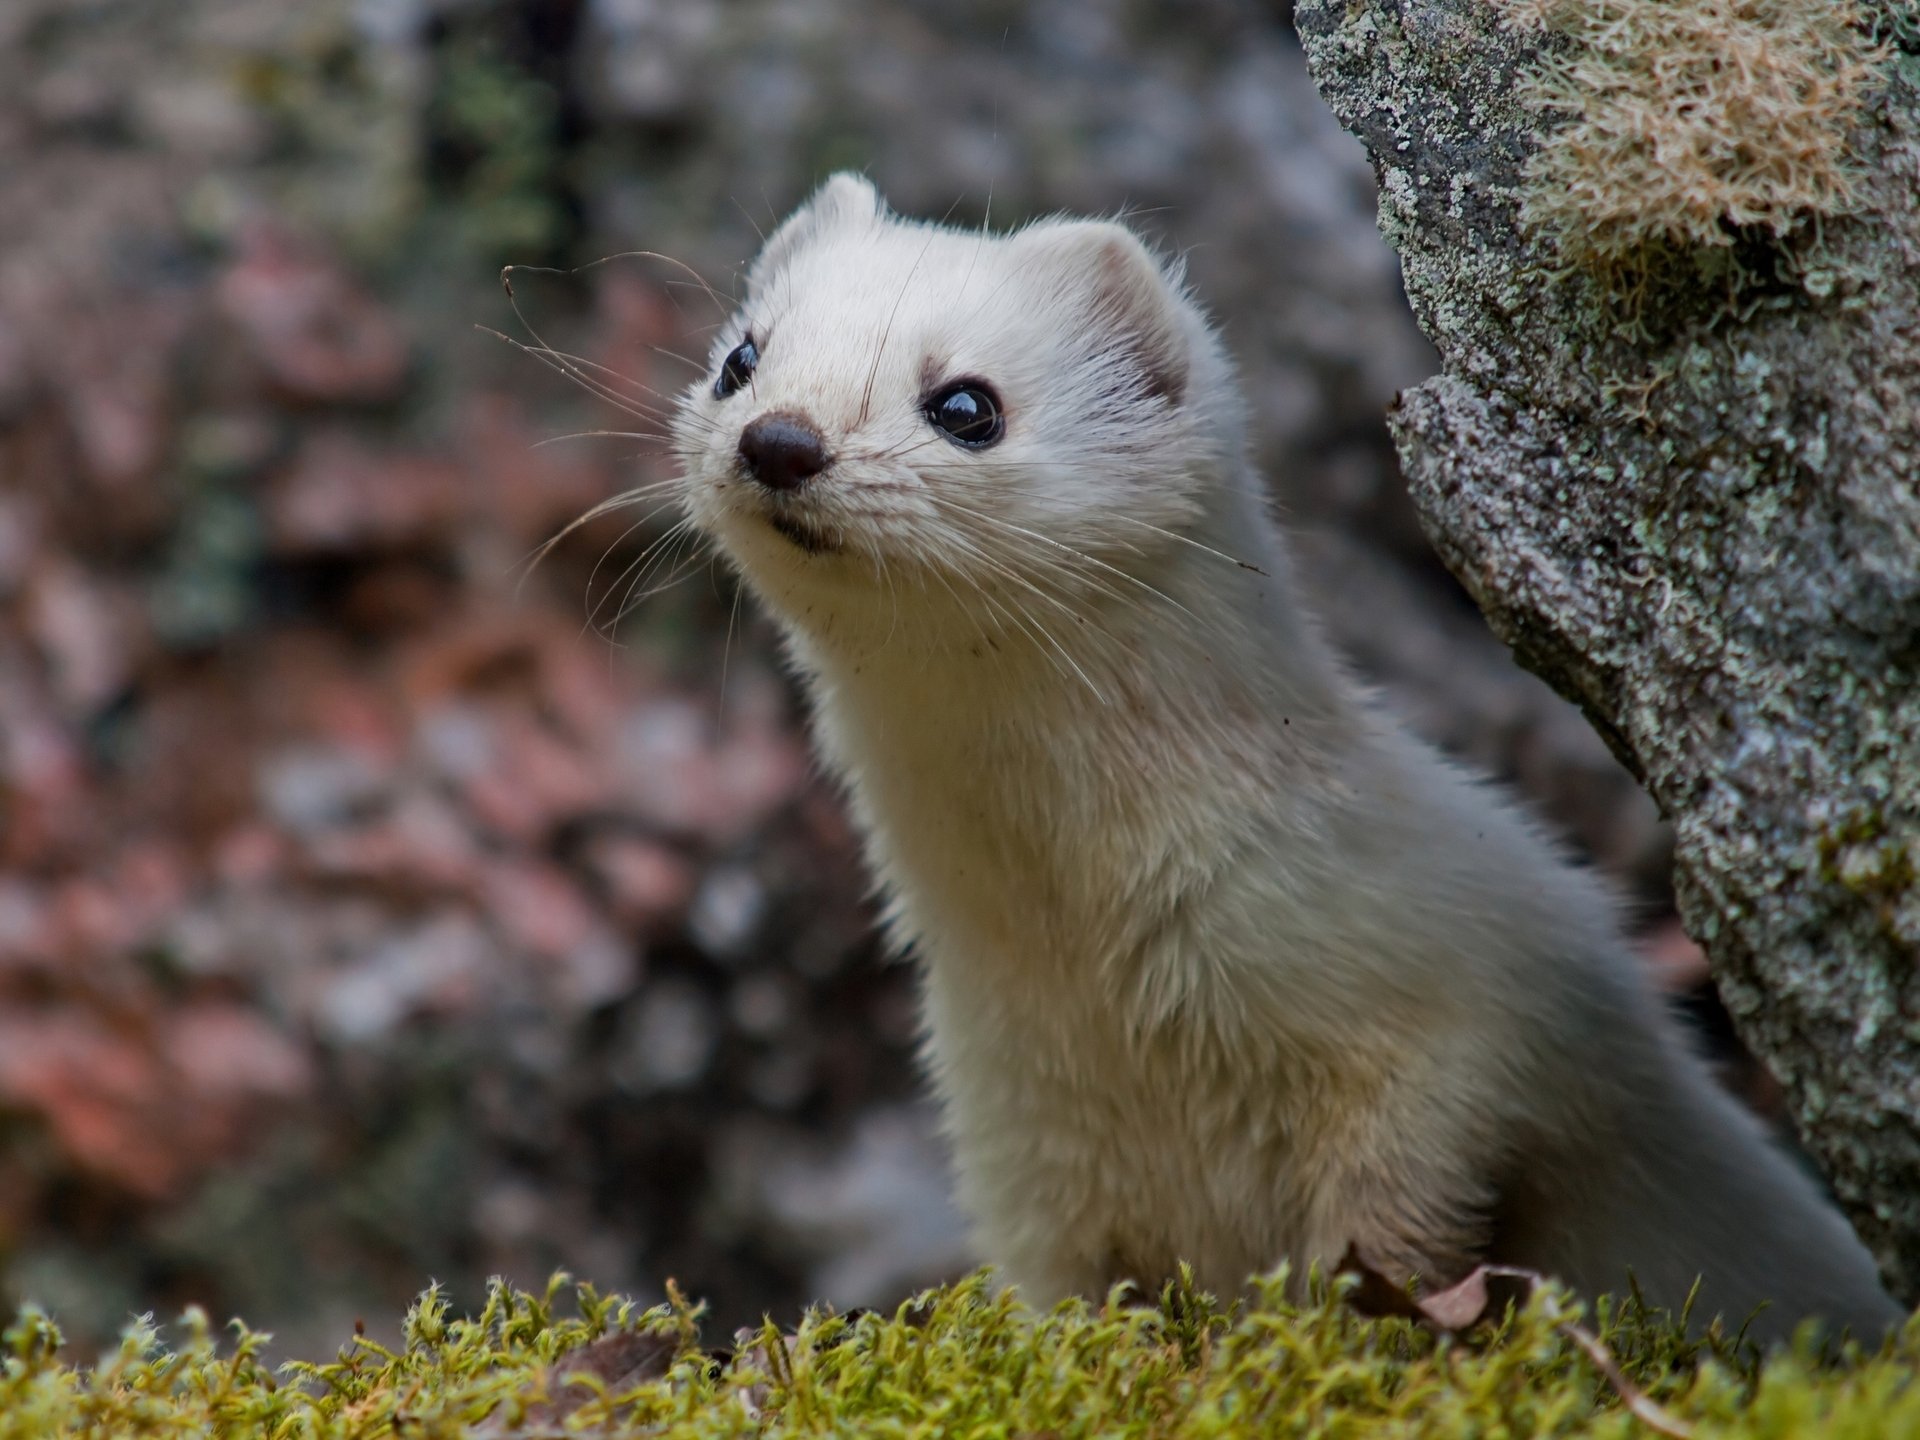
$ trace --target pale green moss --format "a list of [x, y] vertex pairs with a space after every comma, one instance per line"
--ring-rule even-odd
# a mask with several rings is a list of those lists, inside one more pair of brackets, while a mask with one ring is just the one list
[[[538, 1298], [497, 1285], [479, 1317], [455, 1320], [433, 1290], [408, 1315], [399, 1351], [356, 1338], [333, 1363], [267, 1368], [259, 1358], [265, 1337], [243, 1330], [224, 1348], [202, 1318], [189, 1317], [182, 1342], [169, 1350], [143, 1322], [95, 1369], [63, 1365], [53, 1323], [30, 1310], [8, 1328], [0, 1355], [0, 1440], [90, 1435], [311, 1437], [320, 1440], [461, 1436], [582, 1434], [686, 1437], [853, 1434], [907, 1437], [1316, 1435], [1622, 1437], [1644, 1431], [1557, 1324], [1571, 1302], [1547, 1288], [1487, 1343], [1445, 1342], [1398, 1321], [1363, 1321], [1337, 1296], [1294, 1306], [1271, 1284], [1255, 1304], [1224, 1311], [1202, 1296], [1172, 1291], [1156, 1306], [1070, 1304], [1036, 1317], [975, 1278], [904, 1305], [893, 1316], [809, 1316], [790, 1339], [770, 1326], [728, 1359], [700, 1350], [693, 1312], [681, 1305], [645, 1311], [581, 1288], [570, 1318], [558, 1315], [561, 1279]], [[1672, 1418], [1705, 1439], [1920, 1435], [1920, 1333], [1845, 1367], [1821, 1367], [1804, 1351], [1774, 1359], [1756, 1374], [1638, 1314], [1600, 1326], [1625, 1370]], [[615, 1331], [653, 1332], [676, 1357], [644, 1381], [555, 1380], [550, 1367], [561, 1357]]]

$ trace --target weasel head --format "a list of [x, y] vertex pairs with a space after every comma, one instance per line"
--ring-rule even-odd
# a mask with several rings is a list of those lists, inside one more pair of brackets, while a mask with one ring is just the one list
[[897, 218], [864, 179], [842, 173], [778, 228], [747, 272], [744, 304], [714, 342], [707, 374], [683, 395], [672, 426], [690, 512], [788, 626], [821, 643], [903, 632], [920, 648], [973, 643], [1026, 615], [1057, 628], [1065, 608], [1142, 598], [1116, 571], [1136, 576], [1191, 526], [1235, 441], [1224, 358], [1176, 273], [1119, 223], [1049, 219], [1004, 236]]

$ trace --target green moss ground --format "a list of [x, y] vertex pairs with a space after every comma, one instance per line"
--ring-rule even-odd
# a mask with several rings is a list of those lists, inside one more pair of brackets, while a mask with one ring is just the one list
[[[539, 1297], [495, 1286], [480, 1316], [455, 1320], [433, 1290], [408, 1315], [398, 1352], [357, 1337], [331, 1363], [266, 1366], [263, 1337], [236, 1325], [227, 1339], [191, 1314], [171, 1347], [143, 1322], [93, 1369], [63, 1363], [56, 1326], [29, 1310], [6, 1330], [0, 1381], [0, 1440], [42, 1440], [51, 1436], [336, 1437], [587, 1434], [698, 1437], [757, 1434], [1006, 1437], [1279, 1435], [1433, 1437], [1625, 1436], [1650, 1432], [1564, 1331], [1568, 1298], [1545, 1288], [1495, 1335], [1473, 1344], [1436, 1338], [1400, 1320], [1362, 1320], [1339, 1295], [1292, 1306], [1271, 1286], [1257, 1302], [1225, 1313], [1203, 1297], [1171, 1293], [1158, 1305], [1069, 1305], [1039, 1317], [994, 1294], [981, 1276], [919, 1298], [892, 1315], [809, 1316], [794, 1335], [768, 1328], [729, 1354], [705, 1350], [687, 1306], [640, 1309], [561, 1280]], [[1676, 1424], [1698, 1436], [1891, 1440], [1920, 1435], [1920, 1327], [1871, 1356], [1823, 1366], [1804, 1348], [1753, 1366], [1727, 1346], [1691, 1347], [1661, 1322], [1603, 1316], [1599, 1328], [1623, 1368]], [[577, 1374], [555, 1373], [569, 1354]]]

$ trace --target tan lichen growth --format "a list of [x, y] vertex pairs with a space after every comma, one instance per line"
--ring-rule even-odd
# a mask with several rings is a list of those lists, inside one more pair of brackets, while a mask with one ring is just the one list
[[1523, 97], [1543, 118], [1543, 140], [1526, 173], [1523, 220], [1553, 238], [1563, 258], [1604, 270], [1635, 267], [1652, 252], [1691, 247], [1726, 247], [1759, 231], [1780, 237], [1806, 222], [1846, 212], [1858, 177], [1849, 157], [1849, 133], [1876, 78], [1885, 53], [1869, 38], [1854, 0], [1505, 0], [1516, 21], [1559, 37], [1524, 84]]

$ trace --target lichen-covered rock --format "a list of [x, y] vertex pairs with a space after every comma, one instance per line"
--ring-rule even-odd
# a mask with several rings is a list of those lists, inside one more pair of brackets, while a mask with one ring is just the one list
[[1677, 825], [1677, 892], [1743, 1036], [1785, 1084], [1800, 1131], [1902, 1297], [1920, 1297], [1920, 198], [1920, 70], [1912, 11], [1865, 5], [1858, 49], [1834, 63], [1874, 67], [1835, 171], [1849, 175], [1845, 215], [1721, 216], [1725, 244], [1653, 241], [1626, 267], [1580, 268], [1550, 230], [1537, 228], [1541, 113], [1528, 102], [1580, 38], [1516, 24], [1518, 9], [1471, 0], [1302, 0], [1295, 13], [1317, 85], [1342, 122], [1369, 146], [1381, 186], [1380, 226], [1398, 251], [1415, 314], [1444, 357], [1445, 374], [1401, 396], [1390, 419], [1422, 521], [1444, 558], [1524, 662], [1581, 705]]

